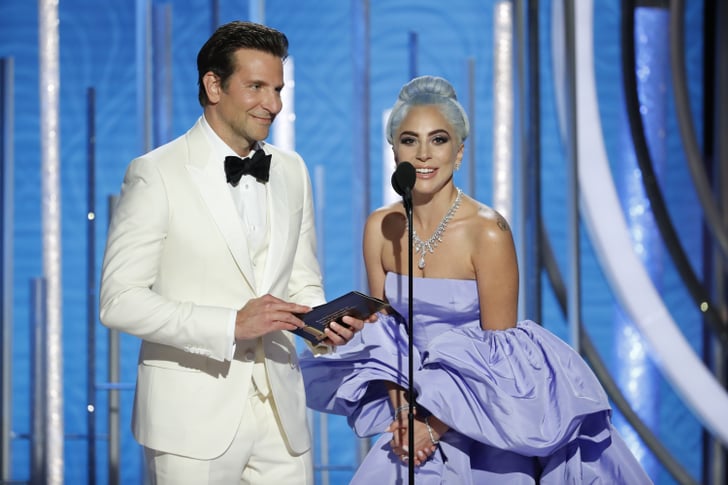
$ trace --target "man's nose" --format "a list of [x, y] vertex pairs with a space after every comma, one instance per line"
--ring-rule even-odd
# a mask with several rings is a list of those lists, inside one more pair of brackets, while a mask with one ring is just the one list
[[275, 115], [279, 113], [282, 109], [282, 101], [280, 92], [276, 90], [267, 91], [262, 104], [265, 109], [271, 113]]

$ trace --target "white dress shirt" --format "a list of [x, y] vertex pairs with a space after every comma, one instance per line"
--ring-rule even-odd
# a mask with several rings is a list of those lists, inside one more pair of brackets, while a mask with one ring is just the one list
[[[269, 240], [268, 213], [268, 202], [267, 184], [259, 182], [252, 175], [243, 175], [237, 186], [228, 185], [246, 235], [249, 249], [249, 256], [255, 272], [255, 287], [259, 288], [266, 260]], [[202, 115], [202, 124], [215, 153], [215, 157], [220, 160], [220, 164], [224, 167], [224, 161], [226, 156], [239, 156], [214, 131]], [[234, 335], [236, 314], [233, 315], [228, 328], [228, 335], [233, 343], [228, 356], [231, 360], [235, 350], [235, 340]], [[257, 145], [247, 156], [252, 156], [255, 151], [261, 148]], [[261, 385], [257, 387], [265, 387]]]

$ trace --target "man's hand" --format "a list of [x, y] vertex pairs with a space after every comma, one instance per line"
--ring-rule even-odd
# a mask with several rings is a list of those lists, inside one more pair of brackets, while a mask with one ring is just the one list
[[330, 345], [344, 345], [353, 338], [354, 334], [362, 329], [366, 323], [374, 322], [378, 318], [375, 313], [365, 320], [361, 320], [350, 316], [345, 316], [342, 318], [343, 324], [336, 322], [331, 322], [324, 332], [328, 336], [323, 342]]
[[261, 297], [249, 300], [237, 313], [235, 325], [235, 340], [247, 340], [256, 338], [274, 331], [283, 330], [292, 331], [305, 325], [294, 313], [306, 313], [312, 309], [308, 306], [290, 303], [268, 294]]

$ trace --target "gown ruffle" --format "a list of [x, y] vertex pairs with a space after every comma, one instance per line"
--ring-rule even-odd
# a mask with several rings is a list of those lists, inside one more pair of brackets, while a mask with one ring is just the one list
[[[486, 332], [480, 328], [477, 286], [474, 280], [414, 278], [413, 382], [418, 404], [451, 427], [440, 441], [440, 450], [416, 470], [417, 485], [444, 484], [627, 484], [642, 485], [652, 483], [611, 424], [609, 403], [604, 390], [582, 357], [563, 341], [534, 322], [522, 321], [513, 329]], [[384, 431], [394, 419], [384, 380], [408, 386], [408, 338], [404, 315], [408, 315], [408, 278], [389, 272], [384, 288], [389, 302], [398, 313], [380, 314], [377, 323], [367, 324], [347, 345], [338, 347], [335, 353], [316, 357], [305, 351], [300, 360], [307, 393], [307, 406], [318, 411], [343, 415], [359, 437], [380, 435], [355, 475], [351, 484], [405, 484], [408, 480], [408, 467], [390, 449], [391, 434]]]

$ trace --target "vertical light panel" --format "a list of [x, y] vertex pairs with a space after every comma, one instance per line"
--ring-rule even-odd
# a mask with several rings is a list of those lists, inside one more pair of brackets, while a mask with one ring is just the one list
[[470, 128], [470, 134], [468, 138], [469, 145], [468, 154], [468, 193], [472, 198], [478, 199], [477, 188], [477, 155], [476, 153], [478, 133], [476, 122], [477, 117], [476, 100], [476, 89], [477, 85], [476, 78], [476, 64], [475, 59], [469, 58], [467, 62], [468, 96], [468, 108]]
[[387, 121], [391, 113], [391, 109], [387, 109], [383, 111], [381, 120], [382, 132], [381, 136], [382, 140], [381, 174], [382, 186], [382, 202], [384, 206], [402, 199], [401, 196], [396, 193], [393, 188], [391, 182], [391, 177], [395, 168], [395, 161], [392, 147], [387, 139], [386, 128]]
[[352, 254], [355, 279], [353, 283], [355, 288], [366, 289], [368, 284], [362, 256], [362, 235], [366, 219], [371, 209], [369, 196], [371, 188], [370, 131], [370, 16], [369, 0], [351, 0], [351, 15], [350, 19], [353, 80], [352, 115], [353, 149], [352, 179], [364, 181], [364, 190], [353, 191], [352, 196], [353, 230], [355, 235]]
[[[353, 150], [353, 180], [364, 180], [364, 190], [353, 191], [352, 210], [354, 217], [353, 263], [355, 277], [354, 286], [364, 291], [368, 290], [368, 280], [363, 258], [362, 236], [367, 217], [371, 209], [371, 163], [370, 152], [371, 130], [370, 108], [371, 102], [370, 71], [370, 43], [370, 0], [351, 0], [351, 15], [350, 19], [353, 80], [353, 96], [352, 103], [354, 143]], [[357, 453], [357, 467], [363, 460], [371, 446], [369, 437], [358, 440]]]
[[[666, 9], [641, 8], [636, 11], [635, 22], [636, 71], [641, 114], [655, 172], [659, 175], [666, 161], [667, 87], [669, 54], [667, 50], [668, 44], [668, 18]], [[627, 121], [622, 134], [621, 155], [617, 163], [615, 178], [621, 187], [620, 195], [635, 252], [658, 289], [662, 276], [662, 247], [659, 235], [637, 164]], [[656, 371], [649, 357], [648, 348], [632, 322], [618, 307], [615, 318], [615, 367], [616, 379], [628, 401], [649, 428], [656, 429], [659, 415], [659, 384]], [[651, 476], [657, 476], [658, 465], [656, 461], [631, 427], [618, 415], [614, 422], [630, 448]]]
[[[387, 139], [386, 127], [388, 119], [391, 113], [391, 109], [385, 109], [382, 114], [382, 145], [383, 149], [382, 156], [382, 196], [384, 204], [392, 203], [396, 201], [401, 200], [401, 196], [396, 193], [391, 184], [391, 177], [395, 167], [395, 162], [392, 147]], [[418, 36], [416, 32], [409, 31], [408, 36], [408, 70], [409, 80], [413, 79], [418, 76]]]
[[172, 6], [168, 4], [153, 5], [152, 12], [152, 22], [154, 27], [151, 33], [152, 39], [152, 56], [154, 68], [151, 73], [153, 98], [152, 103], [153, 114], [152, 141], [154, 148], [172, 140], [173, 136], [173, 75], [172, 42]]
[[43, 271], [47, 289], [46, 306], [47, 325], [46, 362], [47, 395], [46, 430], [47, 484], [62, 484], [64, 479], [64, 464], [63, 373], [61, 267], [61, 221], [59, 100], [60, 79], [59, 74], [59, 33], [58, 0], [39, 0], [39, 72], [41, 148], [41, 184]]
[[288, 57], [284, 64], [284, 87], [281, 93], [282, 105], [282, 110], [276, 117], [272, 127], [273, 131], [273, 144], [287, 150], [295, 151], [295, 63], [293, 57]]
[[14, 144], [13, 95], [13, 58], [0, 59], [0, 201], [2, 205], [0, 212], [0, 275], [2, 279], [0, 285], [0, 356], [0, 437], [0, 481], [10, 480], [10, 443], [12, 408], [11, 394], [12, 390], [12, 342], [13, 260], [13, 215], [14, 211], [13, 182], [14, 165], [13, 148]]
[[579, 48], [577, 40], [577, 19], [576, 8], [577, 0], [566, 0], [563, 6], [564, 38], [566, 94], [565, 98], [567, 171], [566, 183], [567, 199], [567, 234], [568, 270], [567, 317], [571, 346], [580, 353], [582, 306], [581, 257], [579, 203], [582, 195], [579, 182], [582, 153], [581, 138], [581, 129], [577, 112], [581, 100], [579, 96]]
[[494, 37], [493, 128], [493, 207], [505, 217], [507, 221], [512, 221], [513, 211], [513, 147], [514, 99], [513, 76], [513, 6], [510, 0], [496, 2], [494, 9]]
[[408, 64], [410, 80], [418, 76], [418, 33], [411, 31], [408, 34]]
[[265, 22], [265, 0], [249, 0], [248, 9], [249, 13], [248, 18], [250, 21], [262, 24], [266, 23]]
[[136, 0], [135, 7], [135, 40], [137, 96], [137, 118], [140, 129], [139, 137], [140, 153], [145, 153], [152, 148], [152, 118], [153, 114], [152, 99], [152, 54], [151, 50], [152, 36], [152, 17], [151, 0]]
[[[319, 446], [313, 448], [315, 472], [320, 470], [320, 485], [330, 485], [330, 458], [328, 414], [314, 411], [309, 408], [308, 413], [309, 425], [313, 432], [314, 440]], [[325, 265], [323, 264], [325, 252], [325, 226], [326, 172], [325, 167], [319, 164], [314, 167], [313, 178], [314, 201], [316, 222], [317, 256], [321, 266], [322, 276], [325, 282]]]

